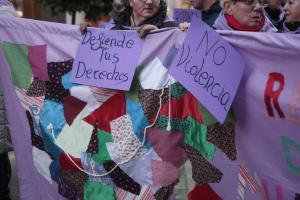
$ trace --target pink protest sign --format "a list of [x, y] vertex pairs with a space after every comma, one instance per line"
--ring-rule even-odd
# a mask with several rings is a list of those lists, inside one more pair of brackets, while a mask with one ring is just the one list
[[235, 49], [231, 46], [217, 33], [210, 27], [201, 21], [197, 17], [193, 17], [192, 22], [183, 44], [180, 48], [170, 67], [170, 74], [183, 85], [209, 110], [219, 121], [223, 123], [226, 117], [232, 103], [240, 82], [243, 72], [245, 64], [243, 59]]
[[138, 36], [137, 32], [133, 31], [114, 31], [102, 29], [89, 28], [81, 40], [74, 61], [71, 77], [72, 82], [82, 84], [96, 86], [106, 88], [124, 90], [129, 90], [131, 85], [132, 80], [142, 47], [143, 42]]

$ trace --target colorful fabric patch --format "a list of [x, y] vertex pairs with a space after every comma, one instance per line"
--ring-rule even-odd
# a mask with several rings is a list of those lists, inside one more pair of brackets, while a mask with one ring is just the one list
[[[208, 126], [209, 125], [211, 125], [219, 122], [217, 121], [219, 120], [215, 119], [215, 117], [202, 105], [199, 101], [198, 106], [201, 113], [201, 115], [203, 118], [204, 124]], [[225, 120], [225, 122], [229, 122], [233, 123], [234, 121], [234, 114], [233, 109], [230, 109]]]
[[179, 82], [177, 82], [171, 85], [171, 97], [176, 98], [174, 99], [179, 99], [181, 98], [188, 93], [188, 89], [187, 91]]
[[62, 76], [70, 71], [72, 67], [73, 61], [74, 60], [68, 60], [70, 61], [62, 62], [54, 62], [48, 63], [48, 72], [50, 80], [51, 81], [46, 81], [46, 93], [45, 98], [60, 102], [62, 102], [64, 97], [68, 96], [70, 94], [69, 91], [64, 88], [61, 81]]
[[95, 154], [99, 152], [98, 134], [98, 123], [96, 123], [95, 122], [94, 127], [90, 141], [86, 152], [88, 153]]
[[158, 57], [155, 58], [145, 66], [143, 68], [141, 72], [138, 76], [140, 83], [143, 89], [148, 89], [159, 90], [164, 87], [166, 87], [169, 80], [171, 81], [172, 78], [168, 72], [168, 69], [165, 68], [162, 63]]
[[100, 183], [96, 183], [91, 181], [87, 181], [84, 186], [84, 200], [105, 200], [114, 200], [116, 199], [116, 195], [113, 187], [111, 186], [104, 185]]
[[[150, 123], [152, 123], [158, 111], [160, 103], [160, 99], [159, 97], [162, 91], [160, 90], [150, 90], [152, 89], [145, 90], [140, 87], [138, 91], [138, 96], [144, 112], [145, 117], [147, 118]], [[162, 105], [164, 105], [168, 100], [168, 89], [165, 89], [162, 98]]]
[[[125, 161], [131, 158], [135, 159], [139, 157], [147, 152], [147, 150], [139, 140], [135, 134], [134, 135], [131, 119], [129, 115], [125, 115], [111, 121], [110, 124], [112, 132], [111, 132], [117, 155], [120, 161]], [[134, 154], [137, 149], [139, 149], [135, 155]]]
[[65, 125], [57, 139], [56, 143], [67, 153], [77, 158], [80, 158], [82, 152], [86, 152], [86, 150], [90, 141], [93, 129], [93, 126], [92, 126], [88, 124], [84, 121], [82, 120], [89, 114], [90, 114], [86, 108], [84, 108], [77, 116], [70, 127], [69, 125]]
[[83, 200], [84, 187], [85, 183], [86, 182], [88, 177], [85, 173], [78, 171], [67, 171], [61, 170], [58, 183], [58, 190], [61, 195], [70, 200]]
[[97, 154], [91, 154], [90, 157], [92, 159], [98, 163], [98, 164], [102, 164], [111, 160], [110, 156], [106, 147], [106, 143], [109, 142], [113, 142], [112, 135], [104, 131], [100, 130], [98, 131], [98, 135], [99, 147], [98, 145], [99, 150]]
[[168, 200], [168, 199], [173, 192], [175, 186], [178, 182], [178, 180], [176, 181], [170, 185], [165, 187], [160, 188], [155, 194], [155, 196], [154, 194], [156, 200]]
[[152, 170], [153, 180], [154, 185], [157, 186], [161, 187], [170, 185], [171, 184], [179, 178], [180, 174], [180, 173], [179, 169], [172, 165], [171, 163], [157, 160], [152, 160], [151, 163]]
[[98, 176], [101, 175], [106, 174], [106, 172], [102, 165], [100, 165], [96, 162], [94, 160], [90, 159], [88, 154], [83, 153], [81, 159], [84, 170], [90, 174], [89, 176], [89, 180], [92, 181], [104, 184], [104, 185], [108, 185], [115, 186], [114, 182], [113, 181], [108, 175], [106, 176]]
[[[106, 101], [97, 109], [90, 115], [84, 119], [87, 122], [92, 125], [96, 123], [94, 122], [99, 122], [99, 126], [98, 129], [105, 131], [109, 133], [111, 132], [110, 121], [111, 121], [117, 118], [126, 114], [126, 101], [125, 96], [123, 92], [118, 92]], [[110, 109], [113, 108], [115, 109]]]
[[39, 78], [34, 78], [33, 82], [31, 84], [28, 89], [27, 88], [26, 95], [27, 95], [31, 97], [37, 97], [44, 96], [45, 94], [45, 83], [44, 81], [37, 79]]
[[[203, 120], [199, 111], [198, 105], [198, 101], [196, 99], [191, 93], [188, 93], [179, 99], [171, 99], [171, 105], [169, 105], [169, 103], [164, 104], [160, 112], [160, 115], [170, 116], [169, 115], [170, 112], [171, 118], [186, 119], [187, 119], [188, 116], [192, 116], [195, 120], [202, 124], [203, 122]], [[169, 113], [169, 107], [171, 107], [170, 111]]]
[[[130, 192], [134, 194], [139, 195], [141, 191], [141, 186], [130, 177], [121, 170], [120, 167], [116, 167], [109, 175], [113, 180], [116, 186], [121, 188], [126, 191]], [[110, 172], [116, 165], [116, 163], [112, 161], [110, 161], [108, 162], [103, 164], [104, 167], [107, 172]]]
[[169, 118], [166, 116], [160, 115], [155, 125], [155, 127], [157, 127], [164, 130], [167, 130], [168, 124], [170, 119], [171, 131], [172, 132], [183, 132], [189, 128], [189, 121], [175, 118]]
[[47, 153], [38, 149], [34, 147], [33, 146], [32, 151], [33, 162], [36, 168], [40, 175], [42, 175], [51, 185], [52, 183], [52, 181], [50, 172], [49, 168], [51, 164], [52, 160]]
[[28, 53], [29, 60], [32, 67], [32, 70], [33, 76], [39, 78], [40, 80], [47, 81], [49, 80], [49, 78], [47, 70], [47, 56], [46, 58], [47, 45], [39, 45], [35, 46], [29, 46]]
[[90, 90], [94, 96], [97, 102], [99, 102], [101, 104], [108, 100], [109, 98], [115, 94], [116, 94], [116, 90], [114, 90], [102, 88], [90, 86]]
[[200, 200], [198, 199], [205, 200], [222, 200], [222, 198], [211, 188], [209, 184], [206, 184], [202, 185], [196, 185], [194, 189], [188, 195], [188, 200]]
[[138, 89], [140, 88], [140, 84], [139, 80], [137, 76], [138, 76], [139, 72], [140, 71], [138, 67], [135, 72], [135, 74], [133, 78], [132, 84], [131, 85], [130, 90], [125, 92], [126, 96], [127, 97], [132, 101], [136, 103], [140, 102], [139, 101], [138, 96]]
[[[133, 129], [135, 134], [138, 138], [140, 142], [143, 142], [144, 131], [145, 127], [149, 125], [148, 121], [144, 114], [143, 110], [140, 103], [136, 103], [131, 100], [127, 97], [126, 98], [126, 113], [129, 115], [132, 122]], [[150, 144], [149, 144], [147, 145], [146, 145], [148, 149], [150, 148]]]
[[220, 182], [220, 181], [222, 177], [223, 173], [221, 172], [207, 161], [206, 160], [197, 150], [192, 147], [188, 145], [184, 145], [184, 148], [192, 164], [193, 179], [199, 184], [212, 183]]
[[193, 190], [193, 189], [196, 184], [192, 177], [192, 166], [190, 160], [187, 160], [181, 169], [181, 175], [179, 181], [175, 186], [174, 191], [175, 199], [178, 200], [186, 200], [189, 192]]
[[166, 131], [161, 130], [157, 128], [150, 128], [152, 129], [148, 129], [147, 138], [152, 145], [157, 154], [161, 157], [163, 161], [166, 161], [172, 163], [175, 167], [179, 168], [187, 159], [187, 156], [185, 152], [182, 147], [183, 134], [180, 132], [171, 133]]
[[32, 145], [43, 151], [46, 151], [44, 147], [43, 141], [41, 137], [40, 136], [35, 134], [35, 128], [34, 130], [33, 120], [31, 115], [29, 111], [26, 111], [26, 115], [28, 120], [31, 134], [31, 139]]
[[69, 96], [64, 97], [63, 101], [64, 107], [64, 114], [66, 121], [67, 122], [69, 126], [71, 126], [74, 120], [77, 116], [83, 109], [86, 105], [86, 102], [84, 102], [74, 97], [69, 95]]
[[55, 144], [54, 139], [58, 137], [61, 132], [61, 131], [65, 124], [65, 120], [63, 112], [63, 106], [60, 104], [50, 100], [45, 100], [43, 109], [40, 115], [40, 119], [39, 123], [41, 128], [42, 137], [45, 149], [54, 157], [58, 157], [62, 151], [59, 147]]
[[70, 92], [71, 96], [75, 97], [80, 100], [87, 103], [86, 107], [89, 112], [91, 113], [95, 111], [101, 104], [102, 103], [97, 102], [96, 97], [95, 99], [94, 95], [89, 86], [81, 85], [77, 86], [75, 86], [71, 88], [70, 87]]
[[144, 185], [141, 190], [141, 192], [138, 196], [124, 190], [120, 188], [116, 187], [115, 190], [117, 197], [118, 200], [155, 200], [153, 193], [150, 187], [146, 185]]
[[71, 77], [71, 72], [66, 73], [68, 74], [63, 75], [61, 79], [63, 87], [66, 89], [69, 89], [75, 86], [78, 86], [78, 84], [73, 83], [70, 81]]
[[58, 182], [59, 176], [59, 172], [60, 174], [61, 168], [60, 163], [58, 159], [56, 159], [51, 162], [53, 163], [51, 163], [49, 168], [52, 180], [54, 180], [57, 184]]
[[187, 129], [185, 131], [184, 139], [184, 143], [189, 145], [196, 149], [204, 156], [211, 160], [213, 160], [215, 152], [215, 147], [213, 143], [207, 142], [206, 138], [207, 128], [205, 125], [202, 125], [191, 117], [188, 117], [189, 125]]
[[[156, 190], [156, 188], [153, 183], [152, 176], [152, 171], [151, 160], [161, 160], [161, 158], [157, 155], [153, 149], [152, 147], [147, 153], [138, 158], [134, 160], [130, 160], [130, 161], [119, 166], [127, 175], [131, 177], [137, 182], [141, 185], [148, 185], [153, 189], [151, 190]], [[106, 143], [110, 156], [114, 162], [119, 163], [119, 161], [117, 157], [113, 143]]]
[[12, 81], [14, 85], [18, 87], [24, 89], [26, 89], [30, 86], [32, 78], [32, 71], [30, 63], [28, 57], [28, 47], [25, 45], [3, 42], [3, 51], [6, 58], [10, 66], [11, 70]]
[[63, 152], [63, 154], [62, 152], [59, 158], [60, 164], [60, 165], [63, 170], [79, 170], [83, 168], [81, 161], [81, 159], [75, 158], [70, 155], [67, 155], [67, 154]]
[[233, 123], [225, 122], [224, 124], [216, 123], [209, 126], [208, 125], [206, 139], [210, 142], [214, 144], [220, 149], [227, 155], [229, 159], [234, 160], [236, 160], [236, 154], [235, 135], [235, 128]]

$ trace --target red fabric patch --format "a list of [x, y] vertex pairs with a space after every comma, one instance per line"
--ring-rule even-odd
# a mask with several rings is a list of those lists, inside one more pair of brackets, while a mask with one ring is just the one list
[[261, 17], [260, 21], [258, 25], [254, 27], [247, 26], [239, 24], [236, 20], [232, 15], [225, 14], [225, 17], [229, 26], [235, 30], [244, 31], [246, 31], [259, 32], [264, 25], [265, 23], [265, 16]]
[[65, 97], [63, 101], [64, 101], [64, 114], [66, 121], [67, 122], [70, 127], [74, 120], [77, 116], [83, 109], [86, 105], [86, 102], [84, 102], [74, 97], [69, 95], [70, 96]]
[[111, 121], [117, 118], [126, 114], [126, 100], [124, 92], [118, 92], [106, 101], [97, 109], [90, 115], [83, 120], [92, 125], [94, 125], [97, 121], [98, 123], [98, 128], [109, 133], [111, 133], [110, 122]]
[[[198, 102], [194, 96], [190, 93], [188, 93], [179, 99], [175, 99], [171, 98], [171, 118], [177, 118], [186, 120], [188, 116], [192, 116], [195, 119], [200, 123], [203, 124], [204, 122], [201, 115], [199, 111]], [[169, 102], [168, 102], [163, 105], [163, 106], [160, 113], [162, 115], [168, 116], [169, 114]]]
[[198, 199], [205, 200], [222, 200], [222, 198], [211, 188], [209, 184], [206, 184], [202, 185], [196, 185], [192, 191], [188, 194], [188, 200], [200, 200]]
[[[67, 154], [63, 152], [60, 156], [59, 159], [61, 167], [64, 170], [77, 170], [79, 171], [78, 167], [82, 168], [83, 170], [82, 162], [81, 164], [81, 159], [79, 158], [72, 157], [71, 155], [67, 156]], [[75, 163], [79, 166], [77, 167], [78, 166], [75, 166], [72, 162], [73, 161]], [[70, 158], [73, 160], [71, 161]]]

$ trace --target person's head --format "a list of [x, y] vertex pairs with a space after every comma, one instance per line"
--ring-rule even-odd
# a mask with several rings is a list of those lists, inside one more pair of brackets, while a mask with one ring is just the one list
[[287, 1], [284, 7], [285, 17], [285, 22], [288, 23], [300, 22], [300, 0], [287, 0]]
[[243, 26], [254, 27], [258, 26], [261, 22], [264, 17], [263, 10], [263, 3], [259, 0], [223, 0], [220, 2], [226, 15], [227, 14], [230, 15], [235, 19], [237, 23]]
[[214, 0], [191, 0], [191, 3], [195, 9], [204, 10], [210, 9], [208, 8], [216, 1]]
[[132, 13], [134, 20], [134, 21], [139, 23], [144, 21], [154, 16], [159, 9], [161, 0], [128, 0], [129, 4], [129, 5], [132, 9]]
[[265, 0], [266, 7], [272, 10], [280, 10], [281, 8], [281, 0]]

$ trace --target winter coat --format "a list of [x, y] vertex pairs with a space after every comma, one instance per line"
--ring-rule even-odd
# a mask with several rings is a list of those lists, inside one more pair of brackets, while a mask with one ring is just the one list
[[202, 11], [202, 20], [208, 24], [208, 25], [213, 26], [213, 25], [215, 21], [218, 17], [220, 13], [222, 10], [221, 5], [220, 7], [220, 2], [218, 1], [216, 1], [208, 10], [204, 11]]
[[[218, 30], [233, 30], [228, 24], [226, 19], [224, 11], [222, 11], [219, 16], [215, 22], [214, 27]], [[266, 16], [265, 18], [265, 22], [263, 26], [260, 30], [259, 32], [276, 32], [278, 31], [274, 25], [272, 23]]]
[[4, 101], [3, 90], [2, 92], [1, 84], [0, 86], [0, 154], [8, 152], [12, 150], [12, 146], [9, 132], [8, 123], [6, 116]]
[[[158, 28], [177, 27], [179, 27], [177, 23], [169, 19], [167, 15], [167, 6], [164, 0], [160, 0], [160, 6], [158, 10], [153, 17], [150, 18], [146, 20], [142, 23], [137, 26], [141, 26], [145, 24], [149, 24], [157, 26]], [[128, 29], [125, 27], [131, 27], [131, 20], [130, 18], [132, 14], [132, 9], [129, 5], [123, 12], [119, 13], [114, 13], [113, 16], [113, 23], [116, 25], [111, 29], [115, 30], [117, 30]]]
[[283, 28], [282, 32], [285, 33], [296, 34], [300, 34], [300, 22], [296, 23], [299, 25], [295, 27], [294, 26], [294, 30], [289, 29], [288, 27], [284, 22], [283, 27]]

